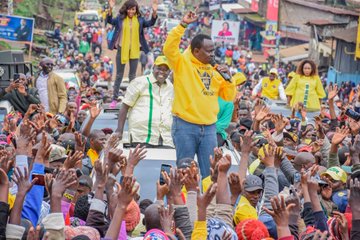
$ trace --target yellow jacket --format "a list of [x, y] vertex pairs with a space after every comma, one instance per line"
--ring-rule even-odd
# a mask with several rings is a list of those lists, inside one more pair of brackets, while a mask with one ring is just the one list
[[172, 110], [173, 114], [186, 121], [194, 124], [209, 125], [214, 124], [217, 120], [217, 115], [219, 110], [218, 101], [218, 96], [219, 96], [226, 101], [232, 101], [236, 95], [235, 80], [230, 83], [224, 80], [216, 70], [209, 64], [203, 64], [193, 56], [189, 47], [182, 55], [179, 50], [179, 46], [181, 38], [185, 31], [185, 28], [178, 24], [169, 34], [164, 45], [163, 51], [169, 62], [170, 66], [174, 73], [174, 100]]
[[257, 212], [256, 210], [244, 196], [241, 196], [240, 200], [236, 208], [233, 220], [236, 225], [240, 222], [244, 220], [251, 219], [257, 219], [258, 217]]
[[194, 228], [191, 236], [191, 240], [203, 240], [207, 238], [207, 222], [205, 221], [195, 221], [194, 224]]
[[[50, 72], [49, 75], [47, 87], [48, 91], [49, 103], [50, 112], [53, 114], [62, 113], [64, 112], [67, 104], [67, 92], [64, 80], [53, 72]], [[35, 79], [34, 86], [36, 86], [36, 83], [37, 79]]]
[[[307, 109], [311, 111], [315, 111], [320, 110], [320, 103], [319, 99], [327, 97], [320, 79], [318, 75], [314, 76], [308, 76], [310, 77], [302, 76], [297, 74], [290, 82], [285, 90], [285, 94], [292, 97], [290, 104], [291, 107], [294, 107], [296, 103], [301, 102], [305, 104]], [[309, 96], [305, 97], [305, 94], [306, 90]], [[306, 89], [308, 84], [308, 91]]]
[[275, 79], [272, 81], [268, 78], [270, 77], [266, 77], [262, 79], [262, 91], [261, 95], [270, 99], [278, 99], [280, 94], [279, 91], [279, 86], [283, 84], [281, 82], [279, 79]]

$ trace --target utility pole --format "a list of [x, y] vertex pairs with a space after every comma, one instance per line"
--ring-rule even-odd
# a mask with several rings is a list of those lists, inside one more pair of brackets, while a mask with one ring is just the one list
[[8, 15], [13, 15], [13, 0], [8, 0]]

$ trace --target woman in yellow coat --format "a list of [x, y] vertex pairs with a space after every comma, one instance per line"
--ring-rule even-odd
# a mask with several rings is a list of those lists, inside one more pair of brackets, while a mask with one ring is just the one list
[[293, 107], [299, 102], [303, 103], [308, 111], [320, 111], [320, 102], [322, 98], [327, 97], [322, 84], [317, 72], [317, 68], [315, 63], [310, 60], [304, 60], [299, 64], [297, 70], [297, 74], [293, 78], [285, 90], [285, 93], [288, 97], [288, 103], [290, 103], [290, 106]]

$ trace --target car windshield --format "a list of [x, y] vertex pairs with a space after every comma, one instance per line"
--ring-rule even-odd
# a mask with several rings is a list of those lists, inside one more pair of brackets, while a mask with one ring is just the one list
[[98, 21], [98, 16], [94, 14], [95, 15], [90, 15], [90, 14], [88, 15], [80, 15], [80, 20], [83, 21]]

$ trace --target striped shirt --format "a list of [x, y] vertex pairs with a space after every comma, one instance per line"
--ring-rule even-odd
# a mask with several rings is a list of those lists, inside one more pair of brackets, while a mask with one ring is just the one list
[[126, 93], [122, 102], [130, 107], [128, 115], [129, 131], [129, 138], [131, 142], [147, 143], [153, 145], [158, 145], [160, 136], [163, 141], [163, 145], [174, 147], [171, 136], [172, 114], [171, 112], [173, 99], [173, 84], [168, 80], [160, 86], [156, 83], [157, 81], [152, 73], [150, 75], [139, 77], [131, 81], [126, 91]]

